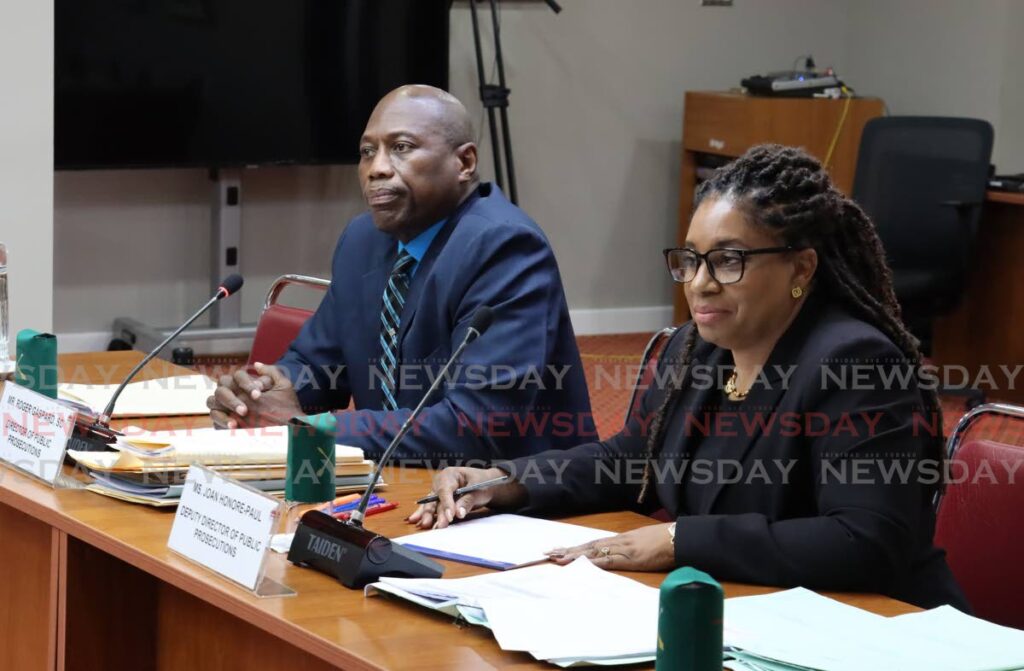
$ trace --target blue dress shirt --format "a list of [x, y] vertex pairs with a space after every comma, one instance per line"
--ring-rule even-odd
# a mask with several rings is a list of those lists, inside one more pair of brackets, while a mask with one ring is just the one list
[[415, 263], [412, 268], [409, 274], [410, 278], [414, 276], [423, 258], [437, 234], [445, 223], [446, 219], [442, 219], [421, 233], [415, 238], [407, 243], [399, 242], [398, 250], [400, 255], [403, 250], [415, 259]]

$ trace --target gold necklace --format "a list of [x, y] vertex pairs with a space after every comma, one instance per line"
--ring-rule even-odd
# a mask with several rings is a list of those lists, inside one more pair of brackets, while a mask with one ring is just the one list
[[739, 401], [745, 399], [749, 392], [749, 388], [747, 391], [741, 392], [737, 389], [737, 381], [738, 373], [734, 370], [726, 382], [724, 389], [729, 399], [733, 401]]

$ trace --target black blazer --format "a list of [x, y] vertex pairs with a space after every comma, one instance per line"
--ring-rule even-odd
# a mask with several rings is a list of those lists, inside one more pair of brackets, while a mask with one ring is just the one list
[[[695, 566], [720, 580], [824, 590], [877, 592], [924, 607], [951, 604], [965, 610], [969, 607], [946, 564], [943, 552], [932, 545], [935, 522], [932, 502], [940, 472], [917, 384], [900, 385], [898, 372], [909, 370], [895, 344], [875, 327], [820, 299], [808, 301], [772, 352], [761, 379], [742, 404], [744, 415], [705, 417], [708, 401], [722, 398], [720, 382], [731, 371], [731, 354], [698, 338], [680, 400], [671, 409], [646, 506], [637, 504], [650, 421], [664, 398], [667, 374], [680, 355], [690, 323], [677, 331], [659, 362], [659, 376], [644, 395], [641, 409], [619, 434], [608, 440], [498, 465], [516, 473], [530, 494], [525, 513], [572, 513], [631, 508], [646, 513], [662, 505], [677, 522], [675, 550], [677, 566]], [[714, 441], [715, 452], [701, 451], [701, 462], [689, 462], [700, 440]], [[689, 498], [698, 502], [697, 510], [686, 511], [686, 490], [697, 486]]]

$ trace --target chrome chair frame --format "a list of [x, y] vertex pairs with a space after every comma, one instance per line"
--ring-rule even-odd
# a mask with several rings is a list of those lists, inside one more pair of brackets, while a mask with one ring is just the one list
[[[962, 442], [963, 438], [974, 423], [983, 416], [992, 415], [1006, 416], [1024, 420], [1024, 407], [1001, 403], [987, 403], [972, 408], [960, 418], [948, 438], [946, 446], [946, 454], [947, 460], [952, 461]], [[938, 511], [942, 498], [942, 491], [935, 494], [934, 509]]]
[[280, 295], [286, 287], [293, 285], [300, 285], [325, 291], [330, 285], [330, 280], [310, 276], [295, 274], [286, 274], [277, 278], [272, 284], [266, 296], [263, 308], [261, 314], [277, 302]]

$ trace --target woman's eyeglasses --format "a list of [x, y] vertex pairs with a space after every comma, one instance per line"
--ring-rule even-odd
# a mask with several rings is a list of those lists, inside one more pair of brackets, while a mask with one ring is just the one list
[[719, 284], [725, 285], [739, 282], [744, 274], [747, 257], [752, 255], [783, 253], [800, 250], [792, 246], [753, 249], [717, 248], [701, 254], [690, 248], [671, 248], [663, 250], [670, 274], [675, 282], [686, 283], [693, 280], [702, 262], [706, 262], [710, 276]]

